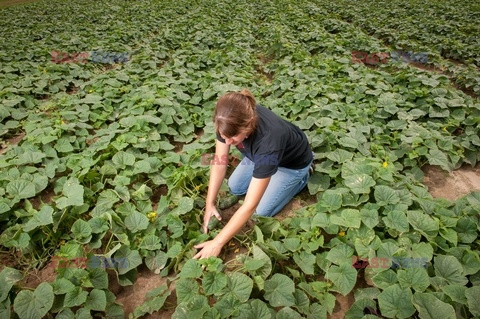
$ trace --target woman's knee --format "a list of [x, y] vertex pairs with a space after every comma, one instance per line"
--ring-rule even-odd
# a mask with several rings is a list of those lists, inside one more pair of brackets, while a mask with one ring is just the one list
[[236, 179], [229, 178], [227, 181], [227, 184], [231, 193], [238, 196], [246, 194], [248, 187], [248, 185], [245, 186], [242, 182]]

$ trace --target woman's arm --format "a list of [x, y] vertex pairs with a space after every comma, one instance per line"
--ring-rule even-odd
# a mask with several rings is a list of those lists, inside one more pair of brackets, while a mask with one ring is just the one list
[[[207, 195], [205, 211], [204, 218], [204, 223], [203, 227], [204, 233], [208, 233], [208, 224], [212, 215], [214, 215], [219, 221], [221, 218], [215, 207], [216, 198], [226, 173], [228, 162], [219, 164], [219, 161], [213, 160], [211, 163], [210, 175], [209, 184]], [[216, 158], [228, 157], [230, 146], [217, 140], [216, 143], [216, 149], [215, 154]]]
[[235, 213], [218, 235], [212, 240], [193, 246], [196, 248], [203, 248], [193, 258], [197, 259], [207, 258], [211, 256], [218, 256], [220, 253], [222, 248], [246, 223], [251, 216], [258, 205], [267, 187], [270, 180], [270, 177], [262, 179], [252, 178], [247, 193], [244, 203]]

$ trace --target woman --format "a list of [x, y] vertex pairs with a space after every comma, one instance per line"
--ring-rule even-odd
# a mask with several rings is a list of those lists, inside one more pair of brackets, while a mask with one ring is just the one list
[[[257, 105], [254, 96], [247, 90], [225, 94], [218, 100], [214, 113], [214, 119], [217, 135], [215, 158], [228, 158], [230, 145], [236, 146], [244, 157], [227, 182], [231, 192], [235, 195], [246, 195], [244, 202], [217, 236], [212, 240], [196, 245], [196, 249], [202, 248], [193, 258], [206, 258], [219, 255], [222, 248], [242, 227], [254, 213], [263, 216], [273, 216], [277, 213], [299, 192], [305, 187], [308, 181], [310, 167], [313, 163], [313, 155], [306, 136], [298, 127], [287, 121], [282, 119], [274, 113], [261, 105]], [[218, 192], [226, 173], [227, 163], [214, 160], [211, 170], [203, 227], [204, 233], [208, 231], [207, 226], [213, 214], [220, 221], [221, 217], [215, 207], [215, 203]]]

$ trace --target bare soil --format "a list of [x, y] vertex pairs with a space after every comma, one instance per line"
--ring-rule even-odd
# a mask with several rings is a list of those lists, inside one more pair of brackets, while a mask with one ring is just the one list
[[480, 191], [480, 165], [478, 165], [474, 168], [468, 165], [463, 166], [459, 169], [449, 173], [436, 166], [425, 165], [423, 169], [425, 176], [423, 182], [427, 186], [430, 193], [434, 198], [444, 198], [453, 201], [468, 194], [473, 191]]
[[9, 148], [10, 147], [16, 145], [22, 140], [25, 135], [25, 133], [21, 133], [19, 134], [6, 140], [6, 142], [1, 142], [2, 146], [1, 144], [2, 148], [0, 150], [0, 155], [7, 151]]

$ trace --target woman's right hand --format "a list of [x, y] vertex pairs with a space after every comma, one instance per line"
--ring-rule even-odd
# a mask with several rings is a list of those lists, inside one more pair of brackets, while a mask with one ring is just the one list
[[207, 205], [205, 209], [204, 222], [203, 229], [204, 233], [208, 233], [208, 225], [213, 214], [219, 221], [223, 219], [222, 218], [214, 205]]

